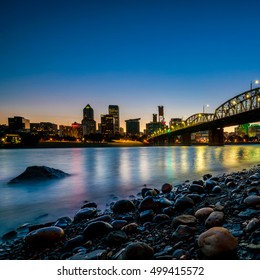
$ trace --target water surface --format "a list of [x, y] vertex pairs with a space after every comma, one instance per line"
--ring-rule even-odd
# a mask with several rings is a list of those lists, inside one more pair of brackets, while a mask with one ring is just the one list
[[[249, 168], [259, 163], [260, 155], [260, 146], [254, 145], [243, 145], [239, 146], [210, 147], [206, 146], [176, 147], [140, 147], [118, 148], [81, 148], [47, 149], [0, 149], [0, 235], [25, 223], [37, 223], [51, 221], [65, 215], [73, 216], [82, 205], [85, 200], [97, 202], [100, 209], [104, 209], [108, 203], [114, 200], [116, 196], [120, 198], [126, 198], [133, 194], [136, 195], [144, 185], [159, 188], [165, 183], [178, 184], [188, 180], [200, 179], [204, 174], [209, 173], [216, 175]], [[72, 175], [60, 180], [53, 180], [29, 184], [6, 184], [12, 179], [24, 171], [26, 166], [43, 165], [59, 169]]]

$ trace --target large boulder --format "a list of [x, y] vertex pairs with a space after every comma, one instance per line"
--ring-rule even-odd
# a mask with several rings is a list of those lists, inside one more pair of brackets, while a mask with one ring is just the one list
[[28, 166], [25, 171], [18, 176], [8, 182], [11, 183], [20, 183], [30, 181], [36, 181], [44, 179], [55, 179], [63, 178], [67, 176], [69, 176], [69, 174], [62, 171], [58, 169], [51, 168], [46, 166]]

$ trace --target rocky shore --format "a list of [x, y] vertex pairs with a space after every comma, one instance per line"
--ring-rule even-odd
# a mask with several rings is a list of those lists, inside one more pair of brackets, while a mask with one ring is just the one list
[[260, 259], [260, 165], [253, 168], [219, 176], [207, 174], [195, 181], [187, 181], [174, 186], [168, 183], [152, 188], [143, 187], [138, 194], [127, 199], [115, 201], [104, 211], [100, 211], [96, 203], [85, 201], [74, 217], [63, 217], [45, 224], [31, 225], [27, 224], [14, 231], [5, 234], [0, 245], [0, 259], [6, 260], [10, 259], [18, 260], [22, 259], [61, 260], [112, 259], [116, 260], [143, 259], [161, 260], [165, 259], [184, 260], [229, 259], [243, 260]]

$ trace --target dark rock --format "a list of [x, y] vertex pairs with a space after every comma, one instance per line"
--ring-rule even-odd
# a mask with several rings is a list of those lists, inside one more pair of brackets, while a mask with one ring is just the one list
[[11, 231], [10, 231], [6, 233], [1, 237], [3, 241], [6, 241], [17, 237], [17, 231], [13, 230]]
[[119, 214], [129, 212], [134, 212], [135, 210], [135, 206], [133, 202], [129, 200], [121, 200], [117, 201], [113, 206], [112, 209], [114, 213], [118, 213]]
[[244, 218], [244, 219], [256, 217], [254, 216], [258, 215], [258, 211], [253, 209], [248, 209], [244, 211], [243, 211], [238, 214], [238, 217]]
[[187, 253], [185, 250], [181, 249], [177, 249], [173, 252], [172, 257], [179, 260], [180, 258], [181, 260], [181, 257], [186, 255]]
[[19, 183], [29, 181], [36, 181], [44, 179], [54, 179], [63, 178], [67, 176], [69, 176], [69, 174], [62, 171], [58, 169], [51, 168], [46, 166], [29, 166], [31, 167], [27, 167], [25, 171], [18, 176], [11, 180], [9, 183]]
[[192, 208], [194, 205], [194, 203], [192, 199], [188, 197], [181, 197], [176, 200], [174, 205], [176, 210], [181, 211], [185, 210], [189, 208]]
[[158, 214], [153, 218], [152, 222], [157, 223], [159, 223], [170, 220], [170, 217], [168, 215], [164, 214]]
[[94, 202], [87, 202], [80, 208], [97, 208], [97, 204]]
[[163, 213], [169, 216], [173, 216], [175, 213], [175, 208], [172, 206], [168, 206], [170, 207], [163, 208], [162, 211]]
[[234, 181], [229, 181], [231, 182], [227, 182], [226, 185], [228, 188], [232, 188], [237, 187], [237, 183]]
[[151, 190], [153, 189], [149, 188], [145, 187], [146, 188], [142, 188], [141, 192], [143, 199], [146, 195], [147, 191]]
[[256, 195], [251, 195], [247, 197], [246, 197], [244, 201], [244, 203], [248, 206], [252, 207], [256, 206], [260, 206], [260, 196]]
[[213, 211], [208, 217], [205, 222], [205, 226], [208, 228], [220, 226], [223, 224], [224, 218], [224, 213], [222, 212], [217, 211]]
[[162, 193], [167, 193], [171, 192], [172, 188], [173, 188], [171, 184], [167, 183], [163, 184], [161, 189]]
[[151, 209], [147, 209], [149, 210], [145, 210], [141, 212], [140, 212], [139, 216], [140, 214], [140, 217], [141, 221], [144, 222], [151, 221], [155, 215], [154, 211]]
[[96, 208], [84, 208], [80, 210], [75, 214], [74, 219], [76, 221], [80, 221], [91, 218], [95, 216], [97, 211]]
[[90, 252], [85, 255], [84, 259], [87, 260], [106, 260], [107, 258], [107, 251], [105, 250], [96, 250], [91, 252]]
[[139, 205], [139, 211], [143, 211], [146, 210], [151, 209], [155, 210], [160, 208], [159, 207], [158, 203], [156, 203], [156, 202], [152, 196], [148, 196], [144, 198]]
[[145, 198], [147, 196], [157, 196], [159, 193], [160, 192], [156, 189], [150, 189], [152, 190], [148, 190], [145, 194]]
[[61, 228], [55, 226], [51, 226], [49, 227], [45, 227], [31, 232], [26, 235], [24, 239], [27, 244], [33, 247], [37, 247], [48, 246], [52, 244], [63, 240], [65, 236], [64, 230]]
[[113, 220], [115, 221], [111, 222], [112, 227], [116, 230], [119, 230], [123, 228], [124, 226], [128, 224], [128, 221], [126, 220]]
[[254, 218], [250, 220], [247, 225], [245, 229], [246, 232], [251, 232], [253, 231], [260, 226], [260, 220], [258, 218]]
[[110, 223], [112, 219], [110, 215], [102, 215], [97, 217], [93, 219], [92, 219], [89, 221], [87, 223], [99, 221], [102, 221]]
[[173, 203], [166, 198], [164, 197], [162, 197], [158, 199], [155, 199], [156, 204], [157, 202], [158, 208], [162, 209], [160, 208], [165, 208], [173, 205]]
[[192, 199], [195, 204], [201, 202], [202, 200], [202, 196], [198, 194], [192, 193], [193, 194], [188, 194], [187, 197]]
[[120, 230], [121, 231], [113, 231], [108, 234], [105, 239], [105, 241], [109, 247], [110, 246], [119, 245], [126, 242], [128, 239], [128, 237], [124, 231]]
[[219, 193], [223, 190], [222, 189], [220, 186], [216, 185], [217, 186], [213, 187], [212, 192], [215, 193]]
[[55, 223], [54, 226], [59, 226], [57, 227], [65, 228], [73, 222], [73, 220], [69, 217], [63, 217], [59, 218]]
[[203, 186], [202, 186], [198, 184], [191, 184], [189, 187], [190, 192], [195, 193], [196, 193], [200, 194], [204, 192], [204, 190]]
[[214, 181], [210, 179], [209, 179], [205, 181], [204, 184], [204, 189], [207, 191], [212, 191], [213, 188], [217, 185], [216, 181]]
[[212, 175], [210, 174], [207, 174], [203, 175], [203, 180], [206, 181], [208, 179], [212, 177]]
[[138, 227], [139, 226], [135, 223], [132, 223], [128, 224], [121, 229], [128, 234], [131, 234], [136, 232]]
[[148, 245], [148, 244], [141, 242], [132, 242], [120, 251], [114, 256], [114, 259], [121, 260], [148, 260], [152, 259], [154, 252], [153, 248]]
[[113, 230], [113, 227], [109, 223], [101, 221], [95, 221], [97, 222], [92, 222], [87, 225], [83, 232], [83, 236], [88, 239], [97, 238], [97, 237], [101, 237], [107, 234]]
[[171, 240], [176, 243], [180, 241], [187, 241], [192, 239], [193, 238], [194, 238], [195, 229], [196, 228], [185, 225], [179, 225], [175, 231], [173, 233], [171, 237]]
[[175, 217], [172, 221], [172, 226], [175, 228], [182, 224], [184, 225], [191, 226], [195, 226], [197, 224], [197, 220], [196, 217], [195, 217], [191, 215], [182, 215]]
[[85, 239], [83, 235], [79, 235], [75, 237], [70, 239], [65, 242], [64, 247], [65, 249], [70, 250], [79, 246], [83, 245], [85, 243]]
[[196, 180], [191, 183], [194, 184], [202, 186], [204, 185], [204, 181], [202, 180]]

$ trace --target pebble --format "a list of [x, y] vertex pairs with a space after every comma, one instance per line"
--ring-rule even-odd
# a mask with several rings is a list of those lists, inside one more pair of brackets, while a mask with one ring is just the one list
[[205, 222], [206, 229], [207, 228], [208, 228], [220, 226], [223, 224], [224, 220], [224, 213], [219, 211], [213, 211], [208, 217]]
[[46, 227], [38, 229], [29, 233], [25, 236], [25, 241], [29, 246], [36, 247], [43, 247], [47, 246], [56, 242], [62, 241], [65, 236], [65, 233], [63, 229], [56, 226], [49, 226], [51, 227]]
[[132, 242], [124, 248], [118, 253], [114, 256], [115, 259], [120, 260], [148, 260], [152, 259], [154, 252], [153, 248], [147, 244], [142, 242]]
[[134, 203], [130, 200], [121, 200], [117, 201], [113, 206], [112, 209], [114, 213], [119, 213], [119, 214], [127, 212], [131, 212], [135, 211], [135, 207]]
[[213, 227], [208, 230], [200, 235], [198, 239], [198, 245], [200, 248], [203, 254], [208, 257], [220, 257], [220, 256], [224, 257], [224, 254], [233, 252], [236, 248], [238, 244], [237, 240], [226, 228], [222, 227]]
[[205, 207], [198, 209], [195, 213], [195, 217], [198, 219], [204, 219], [208, 218], [208, 217], [214, 210], [210, 207]]

